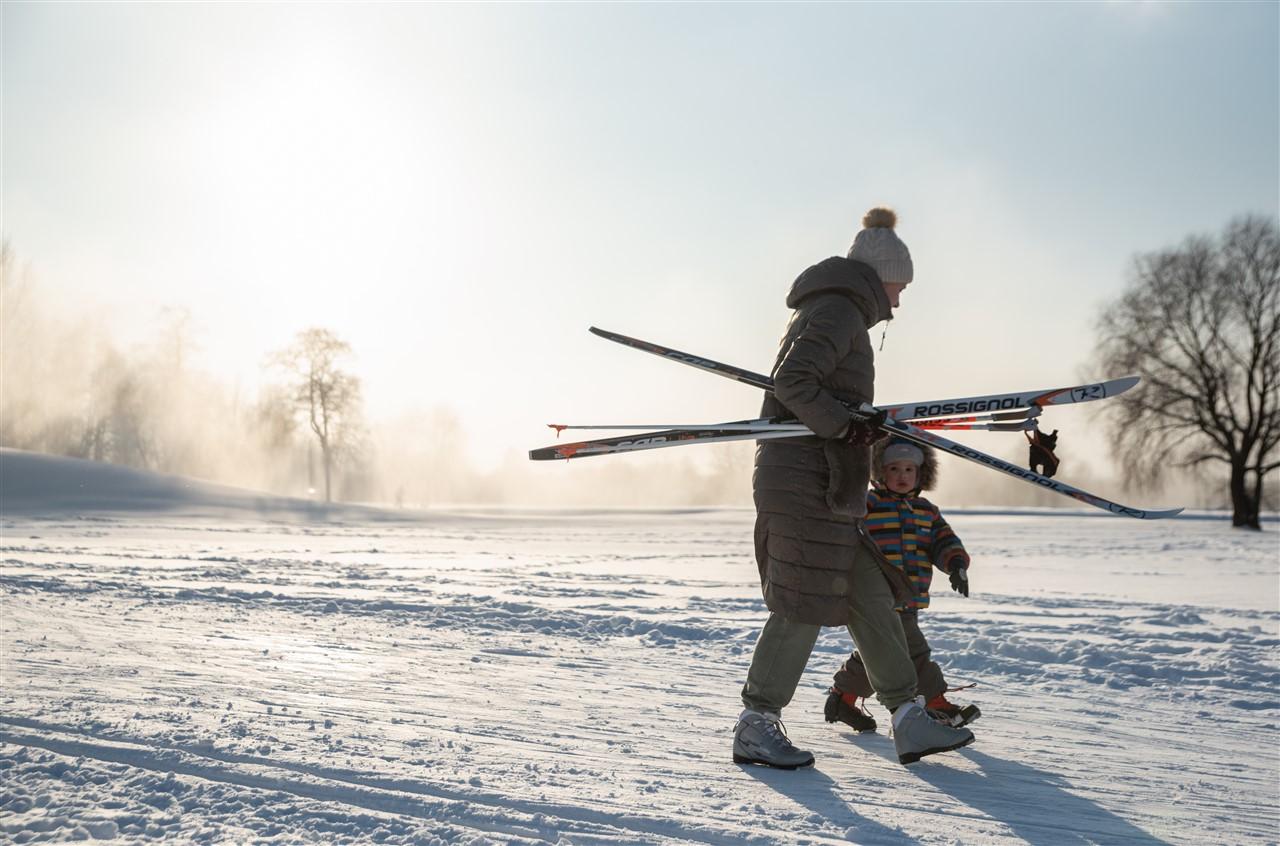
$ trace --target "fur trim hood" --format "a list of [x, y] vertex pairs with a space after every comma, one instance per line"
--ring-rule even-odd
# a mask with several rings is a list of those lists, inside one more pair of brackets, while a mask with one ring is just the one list
[[[908, 442], [913, 446], [918, 447], [924, 455], [924, 460], [919, 469], [918, 480], [918, 491], [924, 491], [931, 490], [935, 487], [938, 476], [938, 461], [936, 452], [932, 447], [914, 442]], [[872, 453], [872, 478], [878, 487], [884, 488], [883, 454], [886, 448], [892, 444], [905, 442], [891, 437], [882, 440], [875, 444]]]

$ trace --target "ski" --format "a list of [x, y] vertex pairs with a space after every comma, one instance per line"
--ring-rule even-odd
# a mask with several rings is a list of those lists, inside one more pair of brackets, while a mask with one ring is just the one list
[[[797, 421], [775, 421], [767, 419], [713, 424], [548, 424], [548, 428], [556, 429], [557, 433], [569, 430], [588, 430], [595, 431], [614, 430], [637, 431], [670, 430], [685, 432], [778, 432], [787, 431], [802, 435], [814, 434], [804, 424]], [[1036, 426], [1035, 419], [1025, 418], [1015, 422], [984, 422], [986, 418], [965, 417], [961, 418], [940, 418], [925, 420], [914, 424], [921, 428], [951, 430], [1032, 431]]]
[[772, 390], [772, 380], [766, 376], [663, 346], [591, 326], [588, 330], [597, 336], [637, 349], [695, 367], [756, 387]]
[[920, 428], [929, 430], [958, 431], [966, 430], [979, 431], [1013, 432], [1018, 431], [1034, 431], [1037, 427], [1035, 419], [1026, 419], [1019, 422], [1002, 423], [998, 422], [954, 422], [947, 419], [916, 422], [912, 424]]
[[[1175, 516], [1183, 511], [1181, 507], [1169, 509], [1140, 509], [1120, 504], [982, 452], [906, 422], [888, 418], [881, 426], [905, 439], [931, 446], [937, 449], [986, 466], [1038, 486], [1072, 498], [1091, 506], [1119, 515], [1140, 519], [1161, 519]], [[874, 407], [864, 404], [861, 411], [865, 420], [878, 412]]]
[[[807, 426], [797, 421], [778, 421], [772, 417], [718, 424], [642, 424], [624, 425], [620, 424], [590, 425], [547, 424], [558, 433], [567, 430], [659, 430], [635, 434], [559, 444], [532, 450], [528, 453], [530, 460], [552, 460], [612, 454], [696, 443], [717, 443], [744, 440], [759, 440], [814, 435]], [[1034, 428], [1034, 421], [1029, 419], [1016, 423], [971, 423], [972, 418], [957, 418], [958, 422], [946, 419], [925, 421], [921, 428], [944, 430], [1026, 431]]]
[[694, 430], [686, 429], [674, 429], [560, 444], [534, 449], [529, 452], [530, 460], [554, 460], [613, 454], [699, 443], [714, 443], [808, 436], [813, 434], [806, 428], [799, 430], [791, 429], [770, 431], [764, 430], [740, 430], [711, 428]]
[[927, 418], [899, 418], [919, 425], [924, 422], [954, 424], [985, 422], [1018, 421], [1034, 420], [1040, 416], [1042, 410], [1040, 406], [1029, 406], [1029, 407], [1009, 412], [985, 413], [965, 416], [961, 415]]
[[[950, 440], [906, 421], [906, 418], [932, 417], [979, 412], [993, 412], [1025, 407], [1085, 402], [1117, 395], [1135, 386], [1140, 378], [1132, 376], [1100, 383], [1016, 394], [993, 395], [935, 402], [913, 403], [878, 408], [866, 403], [850, 411], [865, 422], [884, 411], [887, 415], [880, 428], [914, 442], [925, 444], [1111, 513], [1141, 519], [1162, 519], [1181, 513], [1182, 508], [1149, 510], [1134, 508], [1120, 504]], [[602, 337], [767, 390], [773, 391], [773, 380], [769, 377], [675, 350], [591, 327], [592, 332]], [[751, 433], [746, 436], [759, 438], [761, 433]], [[787, 432], [782, 434], [793, 437], [797, 433]]]
[[[648, 430], [670, 430], [675, 429], [692, 431], [707, 430], [741, 431], [773, 429], [782, 427], [805, 428], [803, 424], [793, 419], [773, 418], [756, 419], [717, 424], [677, 424], [673, 423], [629, 424], [546, 424], [558, 433], [567, 430], [627, 430], [631, 431]], [[1019, 421], [1011, 428], [997, 427], [993, 430], [1022, 430], [1041, 413], [1038, 407], [1009, 412], [934, 418], [907, 420], [929, 428], [972, 428], [962, 424], [983, 423], [999, 423], [1007, 421]], [[975, 428], [989, 428], [982, 426]]]
[[575, 424], [548, 424], [548, 428], [554, 429], [558, 432], [568, 430], [627, 430], [631, 431], [648, 430], [717, 431], [725, 432], [738, 431], [749, 432], [758, 431], [793, 430], [806, 434], [811, 432], [804, 424], [794, 420], [784, 420], [773, 418], [760, 418], [758, 419], [715, 424], [607, 424], [597, 425]]
[[[1020, 409], [1094, 401], [1118, 395], [1134, 387], [1140, 380], [1136, 375], [1095, 383], [1029, 391], [939, 400], [933, 400], [877, 406], [892, 418], [899, 420], [914, 420], [991, 412], [1003, 412]], [[773, 391], [773, 380], [768, 376], [649, 342], [590, 326], [591, 333], [611, 341], [688, 365], [768, 391]]]
[[[531, 450], [529, 454], [530, 460], [553, 460], [605, 455], [698, 443], [703, 444], [810, 436], [813, 432], [801, 423], [772, 423], [767, 419], [731, 423], [664, 427], [659, 431], [655, 431], [559, 444]], [[945, 425], [932, 420], [922, 427], [931, 430], [962, 430], [1023, 431], [1032, 429], [1032, 421], [1025, 421], [1021, 424], [973, 424]], [[582, 428], [597, 429], [625, 429], [631, 431], [643, 428], [658, 428], [638, 426], [617, 426], [579, 427], [560, 424], [550, 424], [558, 430]]]

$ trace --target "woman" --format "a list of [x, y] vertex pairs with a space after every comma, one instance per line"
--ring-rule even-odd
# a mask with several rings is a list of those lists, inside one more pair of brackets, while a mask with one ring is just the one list
[[898, 572], [875, 553], [862, 528], [870, 463], [869, 446], [879, 434], [876, 422], [858, 422], [848, 408], [874, 399], [874, 354], [868, 330], [890, 318], [904, 288], [913, 280], [911, 253], [895, 233], [896, 215], [887, 208], [869, 210], [846, 258], [831, 257], [807, 269], [795, 280], [786, 302], [794, 310], [773, 369], [775, 391], [765, 399], [761, 417], [797, 417], [817, 436], [761, 442], [757, 449], [753, 484], [756, 509], [755, 548], [765, 601], [771, 613], [759, 637], [742, 696], [745, 707], [735, 728], [734, 761], [792, 769], [813, 764], [813, 755], [792, 745], [781, 726], [780, 712], [790, 702], [822, 626], [847, 625], [882, 704], [893, 713], [895, 747], [903, 764], [973, 742], [971, 731], [937, 724], [915, 699], [917, 678], [895, 607], [895, 591], [902, 597], [909, 589]]

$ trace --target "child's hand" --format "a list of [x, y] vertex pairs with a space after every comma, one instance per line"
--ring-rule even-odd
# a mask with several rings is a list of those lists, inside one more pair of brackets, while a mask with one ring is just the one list
[[952, 589], [965, 597], [969, 597], [969, 586], [967, 576], [967, 567], [954, 566], [949, 575]]

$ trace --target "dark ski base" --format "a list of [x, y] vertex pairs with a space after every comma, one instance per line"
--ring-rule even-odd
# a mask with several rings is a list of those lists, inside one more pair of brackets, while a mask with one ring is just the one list
[[932, 748], [916, 753], [907, 753], [899, 756], [899, 764], [906, 765], [917, 762], [922, 758], [931, 755], [954, 750], [969, 745], [975, 741], [974, 736], [970, 735], [967, 739], [955, 744], [947, 746]]
[[814, 759], [812, 758], [805, 764], [787, 765], [771, 763], [762, 759], [756, 759], [734, 753], [733, 760], [735, 764], [746, 764], [757, 765], [776, 769], [791, 770], [802, 768], [814, 766]]

